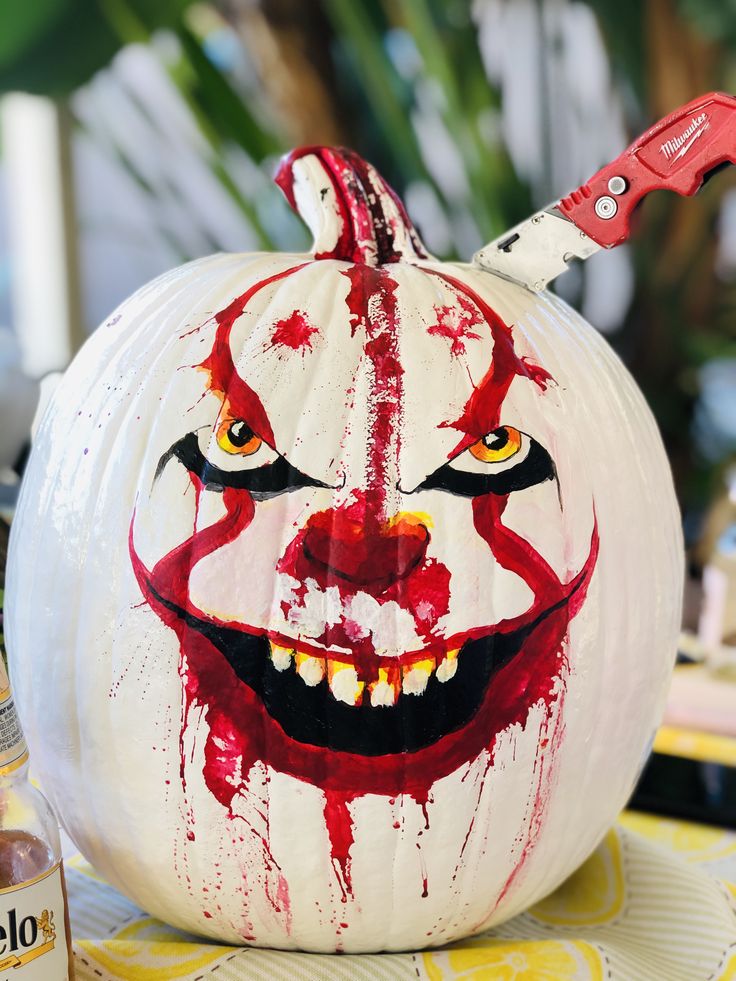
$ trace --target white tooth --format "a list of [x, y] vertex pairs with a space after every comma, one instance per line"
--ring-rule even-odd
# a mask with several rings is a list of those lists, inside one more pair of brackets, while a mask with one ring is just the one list
[[364, 687], [364, 682], [360, 681], [354, 667], [336, 662], [329, 662], [329, 685], [333, 695], [338, 700], [354, 706], [360, 701]]
[[314, 657], [298, 652], [295, 657], [297, 673], [307, 685], [311, 687], [315, 686], [321, 682], [325, 673], [325, 665], [323, 659]]
[[440, 682], [447, 682], [453, 678], [457, 670], [457, 660], [458, 650], [453, 651], [448, 651], [446, 656], [438, 666], [436, 672], [437, 677]]
[[371, 705], [375, 707], [380, 706], [394, 706], [396, 699], [396, 693], [392, 685], [387, 682], [377, 682], [371, 690]]
[[276, 645], [271, 642], [271, 658], [275, 668], [280, 671], [284, 671], [290, 667], [293, 657], [295, 653], [294, 649], [290, 649]]
[[371, 705], [375, 707], [380, 706], [393, 706], [397, 698], [397, 692], [393, 684], [388, 681], [388, 672], [384, 669], [379, 669], [379, 678], [369, 686], [370, 690]]
[[416, 662], [402, 672], [402, 691], [406, 694], [413, 694], [420, 695], [425, 691], [429, 678], [434, 668], [435, 664], [434, 659], [424, 659]]

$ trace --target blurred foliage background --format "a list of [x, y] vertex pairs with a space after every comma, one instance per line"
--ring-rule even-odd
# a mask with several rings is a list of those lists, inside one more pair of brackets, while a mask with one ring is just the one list
[[[583, 182], [651, 123], [694, 96], [716, 88], [736, 92], [736, 9], [732, 0], [588, 0], [218, 0], [36, 0], [0, 7], [0, 88], [47, 94], [71, 108], [84, 315], [87, 331], [131, 290], [167, 266], [219, 249], [303, 249], [307, 240], [269, 180], [279, 154], [297, 143], [347, 143], [372, 160], [401, 193], [432, 252], [443, 257], [468, 259], [477, 248], [531, 212]], [[645, 203], [632, 244], [596, 258], [562, 278], [556, 288], [607, 334], [640, 383], [662, 427], [685, 511], [695, 515], [712, 496], [736, 449], [736, 170], [708, 184], [696, 202], [661, 193]]]

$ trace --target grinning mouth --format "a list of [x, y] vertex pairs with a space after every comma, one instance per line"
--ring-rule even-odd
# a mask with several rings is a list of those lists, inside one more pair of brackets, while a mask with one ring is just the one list
[[408, 664], [400, 681], [388, 680], [382, 675], [364, 691], [353, 667], [342, 663], [339, 670], [325, 670], [324, 660], [272, 644], [267, 637], [212, 623], [181, 609], [154, 593], [156, 599], [209, 641], [224, 656], [241, 682], [256, 692], [268, 713], [291, 739], [307, 745], [366, 756], [416, 752], [437, 742], [443, 737], [464, 727], [476, 714], [495, 675], [524, 649], [525, 644], [546, 619], [569, 601], [573, 592], [546, 610], [531, 623], [507, 633], [498, 632], [467, 641], [458, 651], [447, 652], [433, 671], [427, 661]]

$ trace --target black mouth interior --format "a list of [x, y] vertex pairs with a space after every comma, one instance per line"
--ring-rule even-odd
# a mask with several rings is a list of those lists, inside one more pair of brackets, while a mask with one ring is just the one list
[[[268, 711], [279, 723], [289, 736], [301, 742], [346, 752], [372, 756], [416, 751], [431, 745], [445, 735], [466, 725], [479, 708], [491, 677], [518, 652], [525, 638], [518, 633], [510, 635], [495, 635], [466, 643], [460, 651], [456, 673], [453, 678], [441, 683], [433, 672], [422, 695], [400, 693], [392, 706], [372, 706], [366, 692], [360, 705], [351, 706], [334, 698], [325, 679], [313, 688], [307, 687], [292, 668], [281, 672], [275, 669], [266, 651], [266, 669], [256, 683], [247, 682], [260, 694]], [[230, 654], [226, 655], [242, 680], [246, 681]]]
[[292, 665], [281, 672], [274, 667], [267, 638], [212, 624], [181, 610], [159, 597], [160, 601], [210, 641], [224, 656], [240, 679], [260, 697], [266, 709], [289, 737], [299, 742], [336, 751], [372, 756], [418, 751], [431, 745], [444, 736], [465, 726], [478, 710], [493, 676], [518, 653], [529, 635], [542, 620], [561, 604], [557, 604], [531, 624], [508, 634], [497, 633], [466, 642], [460, 651], [455, 676], [441, 683], [433, 672], [422, 695], [400, 693], [394, 706], [372, 706], [366, 694], [361, 705], [353, 706], [337, 700], [330, 690], [326, 678], [313, 687], [307, 686]]

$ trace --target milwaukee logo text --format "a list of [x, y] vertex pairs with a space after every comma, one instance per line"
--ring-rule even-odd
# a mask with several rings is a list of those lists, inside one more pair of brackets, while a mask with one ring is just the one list
[[694, 118], [683, 133], [666, 141], [660, 146], [660, 150], [668, 161], [673, 161], [684, 157], [691, 147], [709, 126], [709, 116], [704, 112]]

